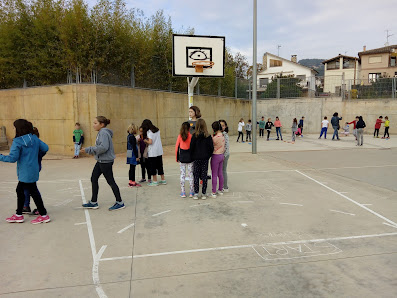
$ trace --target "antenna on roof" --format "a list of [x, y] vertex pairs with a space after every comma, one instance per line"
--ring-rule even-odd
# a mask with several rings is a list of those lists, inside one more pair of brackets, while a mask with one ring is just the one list
[[386, 32], [386, 36], [387, 42], [386, 40], [385, 46], [389, 46], [389, 37], [393, 36], [395, 34], [389, 34], [390, 30], [385, 30]]
[[279, 57], [279, 53], [281, 46], [282, 45], [277, 45], [278, 53], [277, 57], [278, 55]]

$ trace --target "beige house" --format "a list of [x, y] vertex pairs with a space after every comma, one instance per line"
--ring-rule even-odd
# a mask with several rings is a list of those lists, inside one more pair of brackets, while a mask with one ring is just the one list
[[342, 78], [344, 78], [345, 85], [348, 79], [353, 82], [361, 77], [359, 77], [360, 71], [360, 63], [359, 58], [339, 54], [339, 55], [333, 58], [323, 61], [324, 67], [324, 92], [329, 93], [340, 94], [342, 83]]
[[373, 81], [380, 77], [397, 77], [397, 45], [392, 45], [376, 49], [368, 50], [364, 47], [363, 51], [358, 53], [361, 60], [361, 73], [360, 78], [364, 81]]

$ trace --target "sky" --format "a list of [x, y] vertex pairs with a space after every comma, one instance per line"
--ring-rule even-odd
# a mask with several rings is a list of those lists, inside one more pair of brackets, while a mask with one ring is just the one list
[[[364, 45], [369, 49], [383, 47], [386, 42], [386, 30], [390, 30], [389, 44], [397, 44], [396, 0], [379, 0], [375, 1], [361, 0], [272, 0], [257, 0], [257, 50], [258, 62], [261, 62], [263, 54], [269, 52], [278, 55], [277, 45], [281, 45], [279, 52], [281, 57], [288, 59], [293, 55], [297, 55], [298, 59], [311, 58], [328, 59], [343, 54], [350, 56], [358, 56], [358, 52], [362, 51]], [[194, 28], [197, 35], [225, 36], [227, 46], [233, 54], [240, 52], [247, 57], [248, 61], [252, 65], [253, 47], [253, 0], [244, 1], [237, 0], [125, 0], [129, 8], [140, 8], [148, 18], [158, 10], [163, 10], [166, 15], [171, 17], [173, 28], [180, 33], [187, 28]], [[89, 0], [89, 4], [92, 5], [97, 1]]]

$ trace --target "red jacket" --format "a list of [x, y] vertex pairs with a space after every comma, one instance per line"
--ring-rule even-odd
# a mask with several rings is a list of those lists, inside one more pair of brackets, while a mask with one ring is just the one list
[[353, 124], [354, 125], [353, 129], [356, 129], [356, 126], [357, 120], [354, 120], [354, 121], [347, 123], [349, 124]]
[[382, 119], [377, 118], [379, 119], [376, 120], [375, 129], [380, 129], [381, 127]]

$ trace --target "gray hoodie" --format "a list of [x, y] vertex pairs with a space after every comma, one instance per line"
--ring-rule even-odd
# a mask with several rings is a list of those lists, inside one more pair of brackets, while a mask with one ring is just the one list
[[97, 136], [95, 146], [85, 148], [85, 152], [89, 154], [94, 155], [96, 160], [101, 163], [108, 163], [113, 162], [116, 156], [115, 156], [113, 144], [112, 140], [113, 132], [113, 131], [107, 128], [103, 128], [98, 132]]

